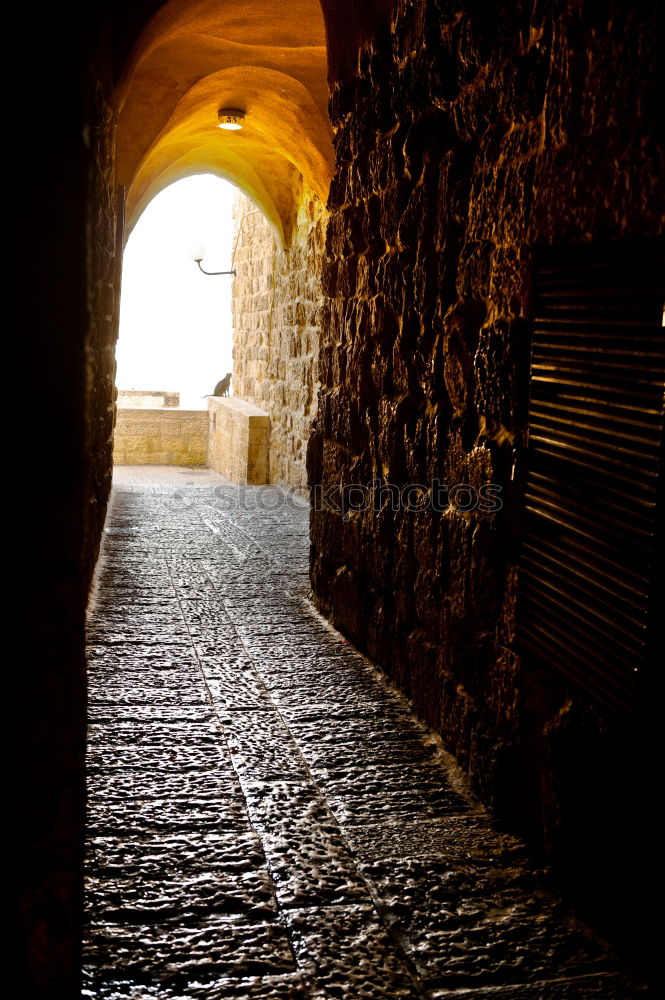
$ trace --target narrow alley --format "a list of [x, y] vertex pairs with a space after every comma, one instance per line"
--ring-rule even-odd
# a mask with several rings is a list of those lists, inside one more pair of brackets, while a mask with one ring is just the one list
[[406, 699], [316, 613], [308, 598], [308, 509], [276, 487], [239, 488], [208, 470], [117, 468], [89, 623], [88, 823], [86, 877], [85, 997], [101, 999], [210, 1000], [389, 1000], [458, 997], [468, 1000], [613, 1000], [648, 995], [628, 979], [604, 946], [545, 888], [518, 839], [495, 831], [485, 810], [473, 800], [439, 740], [413, 717]]

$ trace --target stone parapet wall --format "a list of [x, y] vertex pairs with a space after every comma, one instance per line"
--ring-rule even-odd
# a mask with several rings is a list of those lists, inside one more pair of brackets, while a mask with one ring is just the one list
[[225, 476], [233, 482], [242, 485], [263, 485], [269, 482], [270, 417], [266, 412], [238, 397], [212, 397], [208, 399], [209, 417], [208, 467]]
[[116, 465], [160, 465], [205, 466], [207, 461], [208, 443], [208, 411], [193, 410], [130, 408], [118, 408], [116, 421], [113, 458]]
[[234, 394], [255, 404], [269, 414], [271, 425], [269, 481], [289, 486], [300, 486], [306, 483], [305, 456], [312, 421], [316, 413], [318, 384], [317, 368], [321, 306], [320, 272], [327, 214], [324, 206], [312, 192], [303, 186], [297, 194], [297, 216], [290, 245], [284, 248], [279, 246], [265, 217], [247, 198], [239, 196], [234, 212], [238, 239], [234, 261], [237, 275], [233, 282]]
[[118, 390], [117, 395], [117, 407], [144, 407], [148, 408], [167, 407], [178, 407], [180, 404], [180, 393], [173, 391], [133, 390]]

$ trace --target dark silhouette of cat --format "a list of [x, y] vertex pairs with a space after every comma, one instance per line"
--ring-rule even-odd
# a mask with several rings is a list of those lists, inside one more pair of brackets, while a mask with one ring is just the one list
[[216, 385], [212, 394], [208, 394], [201, 398], [206, 398], [211, 395], [216, 397], [227, 396], [229, 395], [229, 391], [232, 373], [227, 373]]

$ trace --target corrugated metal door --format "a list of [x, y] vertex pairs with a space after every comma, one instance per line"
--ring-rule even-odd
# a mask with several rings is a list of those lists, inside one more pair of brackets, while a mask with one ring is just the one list
[[665, 258], [662, 245], [551, 250], [541, 255], [536, 276], [536, 314], [533, 338], [525, 533], [523, 545], [518, 624], [521, 642], [529, 654], [559, 669], [603, 702], [631, 712], [635, 707], [641, 673], [649, 657], [651, 603], [656, 574], [656, 531], [662, 498], [663, 454], [663, 389], [665, 378], [665, 331], [662, 324], [665, 295]]

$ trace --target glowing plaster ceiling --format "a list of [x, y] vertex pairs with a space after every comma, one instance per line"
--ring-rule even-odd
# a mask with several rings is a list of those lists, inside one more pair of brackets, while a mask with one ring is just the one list
[[[116, 94], [118, 111], [117, 180], [127, 191], [127, 232], [131, 229], [145, 206], [158, 191], [179, 178], [198, 172], [211, 172], [235, 182], [258, 203], [282, 239], [289, 239], [295, 209], [293, 191], [300, 175], [325, 201], [332, 172], [333, 158], [327, 107], [328, 98], [325, 29], [318, 0], [289, 0], [288, 5], [269, 0], [214, 0], [171, 0], [148, 24], [137, 44]], [[217, 128], [217, 111], [223, 107], [239, 108], [247, 112], [242, 131], [229, 132]]]

